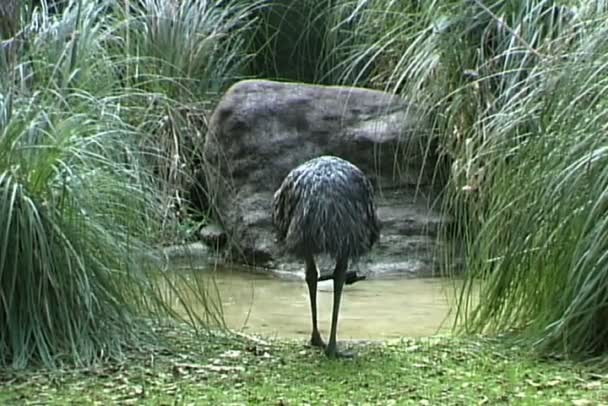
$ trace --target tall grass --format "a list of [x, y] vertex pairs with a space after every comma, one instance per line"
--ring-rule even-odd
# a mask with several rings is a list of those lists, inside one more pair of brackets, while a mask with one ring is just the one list
[[[433, 1], [423, 3], [408, 1], [384, 0], [307, 0], [303, 1], [269, 2], [255, 13], [259, 20], [251, 46], [255, 49], [255, 55], [248, 66], [252, 74], [268, 78], [334, 85], [339, 84], [365, 86], [380, 88], [403, 85], [396, 76], [405, 68], [409, 68], [412, 62], [408, 59], [421, 44], [419, 38], [417, 42], [411, 42], [413, 38], [442, 24], [443, 17], [428, 10], [453, 3]], [[428, 66], [435, 58], [415, 61]]]
[[259, 76], [271, 79], [311, 82], [318, 82], [317, 65], [324, 55], [323, 46], [323, 38], [329, 26], [325, 20], [329, 14], [332, 1], [324, 0], [304, 0], [302, 1], [268, 2], [267, 6], [257, 11], [260, 22], [256, 29], [251, 47], [255, 54], [249, 65], [250, 72]]
[[[22, 366], [35, 359], [53, 365], [58, 354], [69, 354], [78, 363], [88, 362], [102, 353], [115, 354], [134, 331], [133, 317], [141, 310], [153, 308], [155, 299], [146, 271], [154, 267], [153, 260], [141, 254], [148, 248], [139, 237], [158, 228], [158, 202], [150, 181], [138, 168], [137, 155], [124, 139], [128, 131], [101, 100], [76, 92], [68, 99], [59, 99], [56, 106], [49, 105], [44, 93], [22, 100], [12, 100], [10, 94], [2, 94], [0, 109], [0, 204], [2, 215], [0, 219], [0, 304], [0, 334], [1, 362]], [[116, 159], [118, 154], [131, 154], [131, 161]]]
[[[580, 8], [575, 16], [555, 7], [552, 2], [528, 2], [519, 10], [482, 9], [478, 12], [489, 14], [486, 32], [493, 32], [493, 49], [473, 67], [480, 76], [472, 83], [475, 101], [487, 100], [475, 113], [472, 124], [465, 133], [464, 152], [456, 156], [454, 164], [454, 181], [449, 200], [466, 210], [463, 215], [467, 250], [467, 278], [469, 287], [480, 278], [483, 282], [479, 304], [469, 311], [470, 290], [461, 303], [462, 314], [467, 330], [490, 331], [518, 330], [546, 350], [581, 356], [597, 355], [606, 351], [605, 307], [607, 303], [605, 257], [607, 228], [602, 214], [607, 187], [604, 162], [606, 143], [604, 132], [606, 69], [605, 14]], [[498, 30], [498, 19], [509, 22], [506, 29]]]
[[[553, 1], [516, 2], [427, 2], [415, 14], [404, 9], [402, 28], [390, 35], [387, 31], [362, 54], [390, 63], [379, 66], [384, 86], [416, 100], [433, 119], [443, 155], [451, 166], [443, 210], [456, 218], [456, 226], [445, 230], [457, 247], [446, 260], [452, 264], [464, 251], [465, 283], [458, 309], [465, 331], [516, 331], [544, 349], [582, 357], [606, 352], [608, 307], [606, 259], [608, 229], [605, 217], [608, 180], [605, 163], [607, 146], [605, 134], [606, 95], [606, 8], [602, 2], [586, 2], [571, 10]], [[385, 56], [402, 54], [399, 60]], [[481, 282], [481, 290], [472, 288]], [[479, 299], [471, 297], [479, 290]]]
[[[470, 327], [477, 329], [522, 329], [547, 349], [585, 356], [606, 352], [606, 307], [608, 303], [606, 288], [606, 234], [605, 205], [607, 189], [605, 121], [608, 105], [605, 98], [607, 81], [605, 13], [580, 9], [576, 20], [553, 38], [549, 37], [535, 48], [540, 57], [537, 63], [506, 88], [511, 90], [494, 114], [484, 118], [489, 135], [476, 153], [483, 161], [486, 175], [484, 196], [478, 198], [483, 205], [479, 212], [478, 233], [471, 241], [469, 268], [470, 278], [483, 277], [487, 281], [481, 297], [482, 304], [470, 316]], [[533, 44], [533, 36], [521, 34]]]
[[130, 2], [126, 22], [117, 33], [122, 37], [121, 56], [125, 80], [128, 85], [151, 91], [161, 91], [166, 96], [176, 101], [181, 100], [190, 101], [204, 99], [210, 103], [223, 90], [245, 74], [244, 68], [248, 60], [245, 50], [249, 48], [255, 21], [255, 13], [263, 4], [259, 1], [236, 1], [218, 5], [215, 1], [189, 1], [146, 0], [139, 2]]
[[[364, 86], [369, 77], [371, 69], [363, 58], [357, 60], [353, 59], [362, 55], [358, 51], [361, 47], [370, 44], [379, 27], [374, 25], [368, 15], [367, 2], [347, 0], [304, 0], [300, 1], [266, 2], [263, 7], [256, 10], [257, 20], [253, 40], [250, 44], [253, 56], [248, 65], [250, 73], [255, 76], [280, 80], [287, 80], [328, 85], [357, 83]], [[381, 12], [388, 14], [390, 10]]]
[[[216, 7], [210, 2], [182, 2], [176, 10], [172, 1], [146, 1], [142, 6], [121, 1], [82, 1], [71, 1], [63, 13], [51, 17], [41, 9], [25, 10], [19, 46], [12, 59], [3, 61], [0, 88], [0, 290], [0, 364], [22, 367], [34, 362], [56, 367], [62, 361], [86, 364], [105, 357], [118, 357], [127, 345], [132, 346], [148, 335], [140, 318], [178, 316], [167, 300], [177, 301], [188, 310], [188, 300], [200, 299], [211, 314], [203, 315], [186, 312], [186, 320], [199, 325], [212, 321], [222, 323], [200, 281], [181, 284], [179, 275], [162, 271], [164, 265], [154, 253], [159, 244], [174, 239], [175, 217], [172, 206], [176, 195], [186, 189], [180, 180], [194, 176], [183, 163], [192, 158], [200, 140], [205, 115], [204, 102], [218, 97], [218, 92], [235, 80], [248, 55], [240, 52], [249, 19], [250, 6]], [[161, 45], [176, 52], [162, 53]]]
[[132, 101], [130, 122], [148, 136], [141, 139], [141, 148], [151, 147], [158, 153], [152, 155], [149, 164], [154, 167], [156, 176], [163, 181], [165, 207], [178, 207], [181, 214], [188, 207], [187, 200], [197, 199], [197, 194], [204, 194], [199, 185], [204, 177], [201, 172], [202, 164], [201, 158], [207, 119], [222, 94], [232, 83], [247, 76], [246, 67], [252, 55], [248, 54], [256, 17], [256, 11], [262, 7], [263, 1], [235, 1], [231, 2], [195, 1], [146, 0], [138, 2], [126, 2], [124, 8], [117, 7], [117, 21], [114, 27], [113, 62]]

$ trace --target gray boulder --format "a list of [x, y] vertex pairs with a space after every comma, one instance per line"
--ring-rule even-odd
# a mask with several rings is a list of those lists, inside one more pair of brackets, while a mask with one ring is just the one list
[[312, 158], [322, 155], [335, 155], [351, 161], [365, 172], [377, 189], [379, 217], [383, 224], [381, 239], [368, 258], [359, 263], [362, 272], [371, 276], [394, 275], [430, 275], [435, 268], [433, 258], [438, 249], [435, 237], [438, 229], [445, 221], [438, 212], [430, 208], [438, 196], [433, 189], [433, 169], [435, 165], [431, 137], [415, 106], [400, 98], [387, 93], [361, 88], [285, 83], [261, 80], [250, 80], [237, 83], [227, 91], [212, 114], [204, 147], [204, 168], [206, 188], [210, 197], [209, 202], [216, 221], [228, 236], [224, 251], [231, 260], [267, 267], [281, 275], [294, 275], [302, 270], [302, 264], [292, 258], [282, 257], [276, 244], [271, 221], [271, 204], [274, 192], [291, 169]]

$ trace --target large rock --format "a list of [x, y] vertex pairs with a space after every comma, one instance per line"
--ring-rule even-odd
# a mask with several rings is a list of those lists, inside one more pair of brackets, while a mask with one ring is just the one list
[[272, 228], [271, 205], [273, 194], [290, 170], [309, 159], [326, 154], [339, 156], [359, 166], [369, 177], [377, 189], [379, 217], [383, 224], [380, 241], [369, 258], [361, 262], [360, 271], [373, 275], [395, 274], [428, 275], [434, 270], [433, 255], [436, 251], [435, 236], [438, 228], [444, 221], [439, 214], [429, 208], [429, 202], [436, 203], [431, 181], [434, 164], [429, 134], [415, 107], [398, 97], [382, 92], [359, 88], [323, 86], [255, 80], [238, 82], [229, 89], [217, 106], [210, 120], [204, 151], [206, 184], [215, 218], [228, 235], [226, 252], [234, 260], [265, 266], [283, 274], [302, 270], [302, 263], [280, 256]]

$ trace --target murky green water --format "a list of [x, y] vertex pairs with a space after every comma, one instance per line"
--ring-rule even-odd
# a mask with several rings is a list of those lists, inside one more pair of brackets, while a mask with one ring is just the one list
[[[343, 295], [338, 334], [340, 339], [385, 339], [406, 336], [423, 336], [448, 331], [453, 320], [449, 314], [449, 304], [453, 302], [453, 287], [450, 281], [438, 279], [392, 279], [388, 280], [366, 280], [346, 287]], [[206, 282], [213, 276], [220, 296], [225, 320], [229, 327], [246, 333], [260, 333], [267, 336], [308, 338], [311, 326], [308, 291], [304, 281], [283, 280], [271, 276], [232, 269], [194, 271], [181, 269], [175, 272], [196, 272], [199, 281]], [[328, 333], [330, 324], [333, 295], [331, 280], [319, 284], [318, 301], [320, 330], [325, 337]], [[189, 304], [199, 315], [204, 313], [203, 307], [192, 300]]]

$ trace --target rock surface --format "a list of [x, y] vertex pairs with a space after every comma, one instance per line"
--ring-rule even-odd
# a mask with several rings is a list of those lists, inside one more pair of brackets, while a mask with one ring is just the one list
[[[359, 88], [323, 86], [255, 80], [241, 81], [230, 88], [219, 103], [210, 120], [204, 149], [205, 181], [215, 219], [226, 233], [228, 240], [224, 251], [231, 260], [263, 266], [280, 275], [294, 276], [294, 272], [302, 272], [303, 265], [293, 258], [282, 257], [276, 244], [271, 219], [271, 205], [274, 192], [291, 169], [312, 158], [322, 155], [335, 155], [351, 161], [365, 172], [377, 189], [378, 211], [383, 227], [380, 240], [371, 254], [356, 265], [362, 273], [372, 277], [392, 275], [430, 276], [435, 268], [433, 259], [438, 247], [434, 239], [438, 229], [445, 221], [439, 213], [429, 208], [429, 203], [437, 200], [432, 185], [434, 160], [429, 158], [431, 138], [415, 107], [402, 99], [387, 93]], [[332, 265], [321, 262], [322, 273]]]
[[213, 253], [211, 249], [205, 244], [199, 242], [185, 245], [178, 245], [165, 247], [161, 251], [162, 255], [172, 262], [194, 260], [198, 262], [208, 259]]
[[199, 236], [200, 240], [209, 246], [217, 250], [221, 249], [225, 245], [227, 241], [227, 236], [225, 231], [216, 224], [212, 224], [202, 227], [199, 231]]

